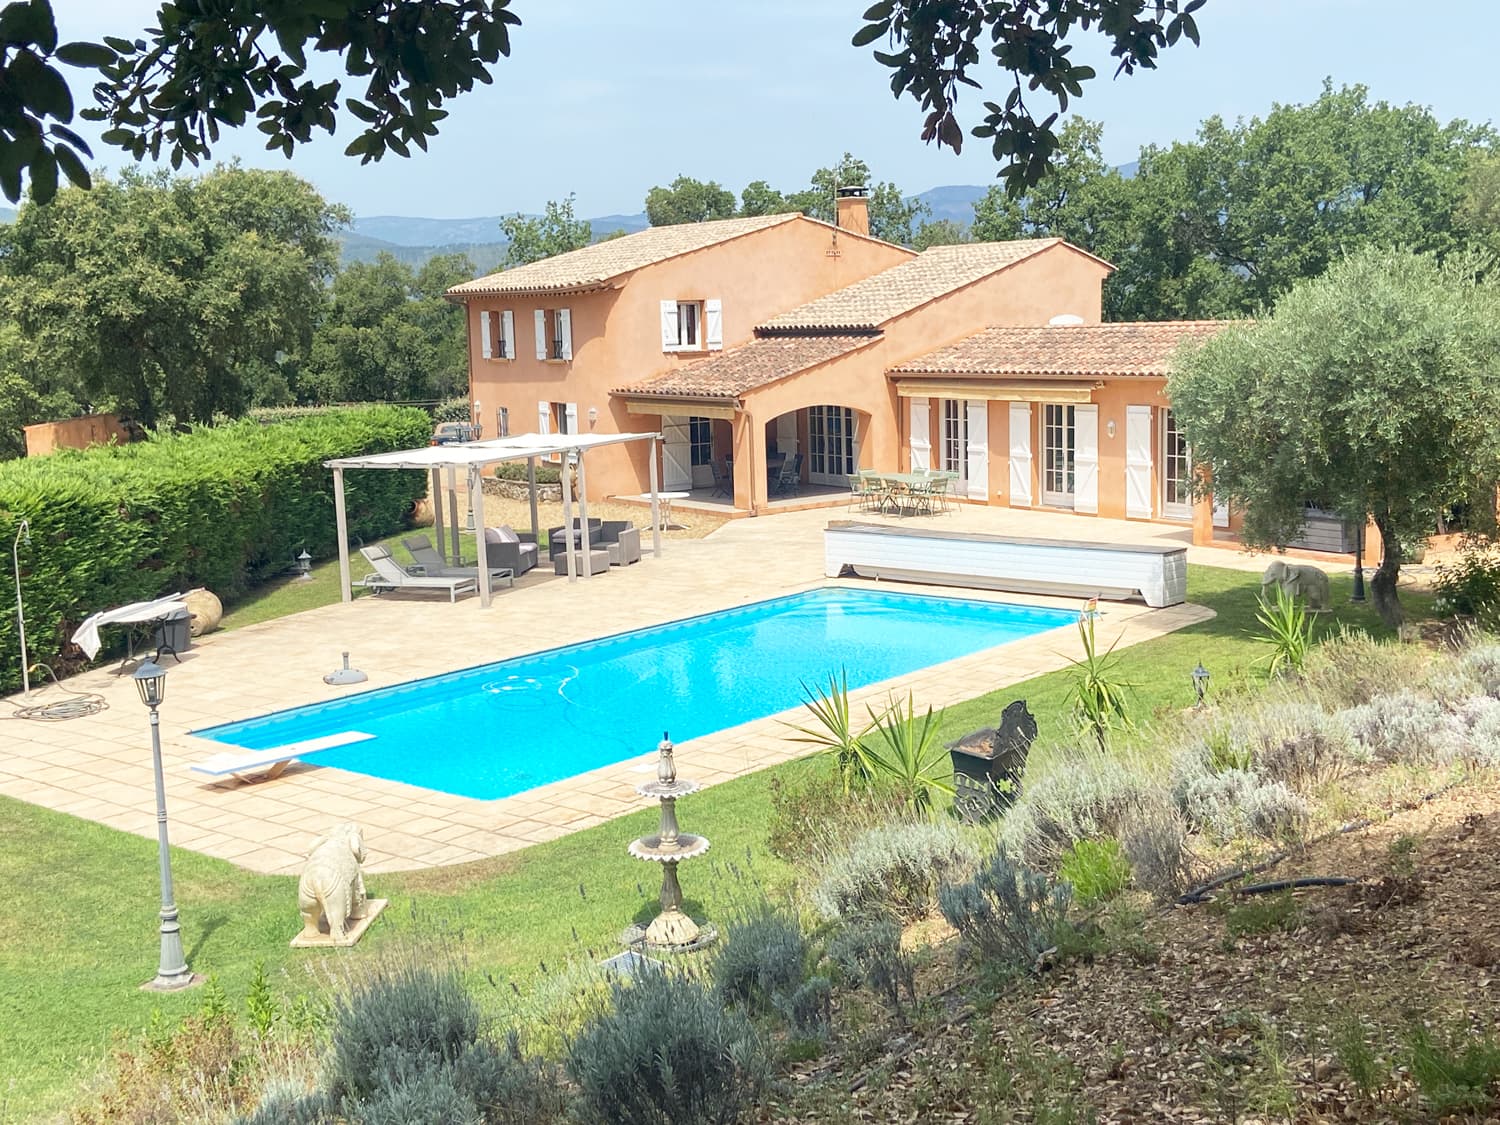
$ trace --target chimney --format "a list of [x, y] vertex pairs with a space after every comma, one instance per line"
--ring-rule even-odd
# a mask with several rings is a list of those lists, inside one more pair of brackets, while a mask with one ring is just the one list
[[868, 202], [867, 198], [868, 190], [865, 186], [845, 186], [837, 188], [836, 197], [836, 225], [841, 229], [855, 234], [869, 235]]

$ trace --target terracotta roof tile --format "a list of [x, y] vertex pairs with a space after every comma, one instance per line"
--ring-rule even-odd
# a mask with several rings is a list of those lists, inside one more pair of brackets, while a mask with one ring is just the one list
[[783, 214], [655, 227], [472, 280], [452, 287], [446, 294], [459, 298], [480, 295], [578, 289], [599, 286], [638, 269], [802, 217], [796, 213]]
[[690, 363], [632, 385], [616, 389], [615, 393], [730, 398], [874, 343], [881, 337], [870, 335], [822, 335], [787, 337], [763, 337], [703, 360]]
[[969, 284], [1061, 243], [1061, 238], [935, 246], [907, 261], [771, 319], [760, 326], [758, 332], [773, 333], [812, 329], [827, 330], [873, 328], [958, 288]]
[[959, 342], [902, 363], [891, 370], [898, 374], [996, 375], [1023, 376], [1074, 375], [1109, 377], [1168, 375], [1171, 357], [1182, 342], [1207, 339], [1235, 321], [1168, 321], [1022, 327], [992, 327]]

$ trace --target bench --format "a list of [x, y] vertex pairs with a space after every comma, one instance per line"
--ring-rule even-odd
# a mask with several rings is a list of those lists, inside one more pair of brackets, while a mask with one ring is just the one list
[[825, 534], [825, 575], [836, 578], [847, 569], [861, 577], [1066, 596], [1093, 596], [1122, 601], [1137, 597], [1155, 609], [1186, 601], [1186, 547], [1174, 545], [1137, 545], [1029, 538], [912, 528], [841, 520], [829, 522]]
[[240, 749], [224, 751], [191, 766], [193, 772], [219, 779], [230, 777], [245, 783], [275, 779], [295, 760], [317, 752], [374, 738], [372, 734], [350, 731], [259, 750]]

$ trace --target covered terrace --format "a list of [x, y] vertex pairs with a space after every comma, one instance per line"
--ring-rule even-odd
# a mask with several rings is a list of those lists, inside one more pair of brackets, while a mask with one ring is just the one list
[[[492, 577], [488, 566], [482, 474], [486, 467], [509, 461], [527, 461], [532, 535], [539, 536], [536, 466], [538, 458], [560, 458], [564, 467], [562, 495], [565, 528], [574, 526], [573, 502], [565, 468], [576, 467], [578, 491], [578, 525], [587, 528], [586, 452], [601, 446], [643, 441], [650, 442], [650, 490], [653, 557], [662, 555], [659, 485], [656, 473], [658, 433], [584, 434], [542, 434], [530, 433], [484, 441], [409, 449], [330, 460], [324, 464], [333, 471], [342, 600], [347, 603], [353, 599], [343, 473], [348, 470], [378, 469], [419, 470], [430, 474], [435, 536], [440, 553], [450, 550], [455, 561], [460, 557], [456, 481], [458, 470], [465, 471], [475, 531], [478, 586], [481, 607], [487, 607], [492, 601]], [[567, 550], [568, 581], [576, 581], [580, 575], [576, 550]], [[448, 504], [445, 536], [442, 495], [446, 477]], [[581, 567], [581, 577], [590, 578], [589, 566]]]

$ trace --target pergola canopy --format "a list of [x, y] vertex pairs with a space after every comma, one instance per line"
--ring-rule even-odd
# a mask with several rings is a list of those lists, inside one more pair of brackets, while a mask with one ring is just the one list
[[[454, 479], [458, 468], [466, 473], [474, 522], [478, 560], [476, 568], [481, 606], [491, 604], [491, 578], [484, 529], [481, 473], [485, 466], [524, 459], [532, 464], [528, 473], [533, 534], [537, 534], [537, 494], [534, 470], [536, 458], [562, 455], [577, 467], [579, 498], [579, 527], [587, 528], [587, 502], [584, 462], [585, 452], [600, 447], [644, 440], [653, 443], [649, 462], [653, 555], [660, 556], [662, 549], [655, 448], [660, 432], [612, 434], [525, 434], [474, 442], [429, 446], [330, 460], [324, 466], [333, 470], [342, 593], [344, 602], [352, 599], [348, 536], [343, 483], [343, 472], [353, 469], [404, 469], [430, 472], [438, 552], [443, 550], [442, 508], [439, 497], [443, 472], [447, 471], [453, 558], [458, 559], [458, 534]], [[564, 527], [573, 527], [571, 488], [562, 488]], [[569, 581], [578, 578], [579, 552], [571, 546], [566, 550]], [[577, 540], [586, 552], [586, 531]], [[581, 576], [590, 577], [591, 567], [584, 565]]]

